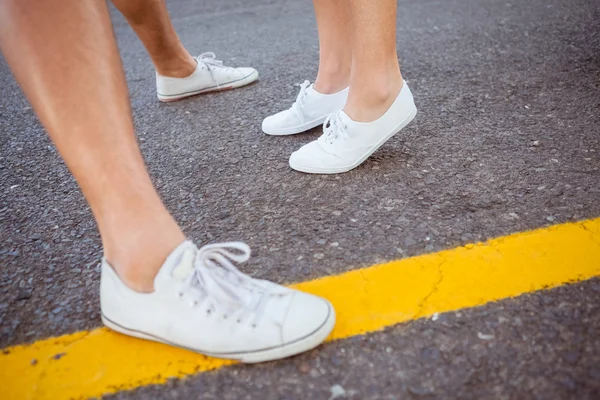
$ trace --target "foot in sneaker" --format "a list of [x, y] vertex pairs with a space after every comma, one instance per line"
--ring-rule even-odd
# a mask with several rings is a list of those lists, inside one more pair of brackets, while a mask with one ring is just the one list
[[232, 89], [247, 85], [257, 80], [259, 75], [255, 69], [247, 67], [236, 68], [224, 66], [221, 60], [215, 60], [215, 53], [209, 52], [196, 57], [197, 67], [192, 75], [182, 78], [167, 77], [156, 74], [157, 94], [159, 100], [165, 102], [174, 101], [198, 94]]
[[244, 262], [249, 258], [250, 250], [246, 244], [238, 242], [208, 245], [199, 249], [187, 240], [170, 254], [156, 276], [153, 293], [141, 293], [131, 290], [123, 283], [109, 264], [103, 259], [101, 282], [101, 298], [102, 320], [109, 328], [128, 335], [178, 346], [207, 355], [250, 363], [280, 359], [312, 349], [324, 341], [335, 325], [335, 312], [327, 300], [265, 281], [252, 278], [238, 271], [231, 262]]
[[389, 139], [412, 121], [417, 112], [411, 92], [405, 81], [401, 90], [391, 107], [379, 119], [367, 123], [353, 121], [343, 110], [329, 116], [323, 127], [323, 135], [317, 140], [307, 144], [291, 155], [289, 162], [291, 168], [301, 172], [321, 174], [330, 174], [347, 172], [361, 164], [365, 160]]
[[348, 95], [348, 88], [333, 94], [322, 94], [315, 90], [313, 86], [309, 81], [305, 81], [300, 87], [300, 91], [295, 102], [290, 109], [282, 111], [264, 119], [262, 126], [263, 132], [270, 135], [290, 135], [304, 132], [322, 124], [328, 115], [337, 112], [343, 108], [346, 102]]

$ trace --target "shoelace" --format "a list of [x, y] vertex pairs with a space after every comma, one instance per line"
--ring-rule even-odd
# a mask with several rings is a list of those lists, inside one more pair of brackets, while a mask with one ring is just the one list
[[212, 79], [216, 85], [218, 90], [220, 89], [220, 85], [218, 81], [213, 74], [213, 67], [228, 69], [223, 65], [223, 61], [217, 60], [214, 52], [205, 52], [196, 57], [196, 59], [199, 63], [203, 63], [206, 67]]
[[324, 122], [323, 127], [323, 135], [319, 139], [326, 143], [331, 144], [339, 138], [346, 139], [349, 137], [347, 130], [347, 126], [343, 122], [340, 117], [339, 113], [335, 113], [328, 116]]
[[294, 109], [297, 114], [301, 120], [303, 125], [305, 123], [304, 118], [304, 114], [302, 113], [302, 109], [304, 101], [307, 95], [307, 90], [310, 85], [310, 81], [306, 80], [301, 84], [299, 85], [300, 87], [300, 91], [294, 103], [291, 108]]
[[[219, 308], [225, 307], [223, 318], [236, 317], [238, 323], [242, 322], [245, 315], [249, 313], [255, 315], [252, 324], [253, 328], [258, 324], [264, 310], [269, 292], [259, 285], [250, 277], [239, 271], [231, 262], [242, 263], [248, 260], [250, 256], [250, 249], [248, 245], [242, 242], [229, 242], [205, 245], [196, 252], [194, 263], [194, 271], [188, 278], [185, 284], [187, 288], [193, 287], [202, 292], [202, 296], [194, 301], [194, 305], [198, 305], [211, 296], [208, 289], [210, 283], [218, 285], [222, 292], [227, 294], [228, 300], [227, 305], [219, 304]], [[207, 310], [209, 314], [218, 306], [211, 304]], [[239, 295], [240, 290], [246, 291], [250, 298]], [[239, 253], [232, 252], [237, 250]]]

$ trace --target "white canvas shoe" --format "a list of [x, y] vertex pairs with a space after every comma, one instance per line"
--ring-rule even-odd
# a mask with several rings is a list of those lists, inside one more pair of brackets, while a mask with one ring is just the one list
[[312, 349], [324, 341], [335, 326], [335, 312], [327, 300], [266, 281], [252, 278], [238, 271], [231, 262], [244, 262], [249, 258], [250, 250], [246, 244], [239, 242], [207, 245], [199, 249], [187, 240], [173, 251], [161, 268], [154, 281], [155, 292], [141, 293], [133, 291], [123, 283], [105, 259], [102, 263], [101, 290], [102, 320], [107, 327], [128, 335], [181, 347], [207, 355], [250, 363], [280, 359]]
[[343, 110], [331, 115], [325, 122], [323, 128], [323, 135], [317, 140], [309, 143], [292, 154], [289, 160], [290, 167], [301, 172], [321, 174], [330, 174], [347, 172], [359, 165], [363, 162], [390, 138], [411, 122], [416, 115], [417, 111], [412, 94], [405, 81], [401, 90], [391, 107], [377, 120], [366, 123], [353, 121]]
[[344, 107], [348, 94], [348, 88], [333, 94], [324, 94], [317, 92], [309, 81], [305, 81], [300, 87], [300, 91], [295, 102], [290, 109], [285, 110], [264, 119], [262, 126], [263, 132], [270, 135], [290, 135], [300, 133], [311, 129], [322, 124], [327, 116], [340, 110]]
[[259, 75], [257, 71], [253, 68], [245, 67], [236, 68], [224, 66], [221, 60], [215, 60], [215, 54], [211, 52], [206, 52], [195, 58], [198, 64], [196, 69], [192, 75], [182, 78], [167, 77], [156, 74], [157, 95], [159, 100], [165, 102], [174, 101], [198, 94], [232, 89], [247, 85], [257, 80]]

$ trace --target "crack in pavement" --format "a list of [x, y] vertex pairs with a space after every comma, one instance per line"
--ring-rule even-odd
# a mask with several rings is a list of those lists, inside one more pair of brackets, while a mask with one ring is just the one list
[[436, 268], [438, 276], [437, 280], [433, 284], [431, 289], [428, 294], [425, 295], [419, 304], [415, 317], [420, 318], [425, 316], [423, 312], [427, 302], [438, 290], [439, 286], [442, 282], [444, 278], [443, 270], [443, 266], [446, 262], [446, 258], [442, 257], [441, 261], [436, 265]]

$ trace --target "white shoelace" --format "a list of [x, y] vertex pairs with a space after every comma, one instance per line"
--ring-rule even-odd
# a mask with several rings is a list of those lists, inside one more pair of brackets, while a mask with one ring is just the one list
[[217, 60], [214, 52], [205, 52], [196, 57], [197, 62], [204, 64], [208, 71], [212, 79], [216, 85], [219, 90], [220, 88], [220, 84], [213, 74], [213, 68], [215, 67], [220, 68], [229, 69], [229, 67], [224, 66], [222, 60]]
[[328, 116], [324, 122], [323, 127], [323, 135], [319, 139], [326, 143], [331, 144], [336, 140], [340, 138], [345, 139], [349, 137], [347, 130], [347, 127], [341, 119], [339, 113], [335, 113]]
[[306, 79], [300, 86], [300, 91], [294, 103], [291, 108], [295, 111], [301, 120], [303, 125], [305, 123], [304, 119], [304, 115], [302, 111], [303, 105], [308, 92], [307, 91], [308, 87], [312, 84]]
[[[242, 263], [248, 260], [250, 256], [250, 249], [248, 245], [242, 242], [228, 242], [206, 245], [197, 251], [194, 261], [194, 270], [187, 279], [185, 283], [185, 289], [193, 288], [201, 293], [200, 297], [196, 296], [191, 305], [196, 306], [210, 298], [215, 301], [206, 308], [208, 315], [217, 309], [224, 309], [223, 318], [235, 317], [240, 324], [247, 314], [254, 314], [252, 326], [255, 327], [263, 313], [269, 293], [265, 288], [259, 285], [250, 277], [239, 271], [231, 262]], [[211, 288], [220, 292], [218, 296], [211, 296]], [[182, 291], [179, 296], [184, 296]], [[242, 290], [247, 296], [243, 295]]]

